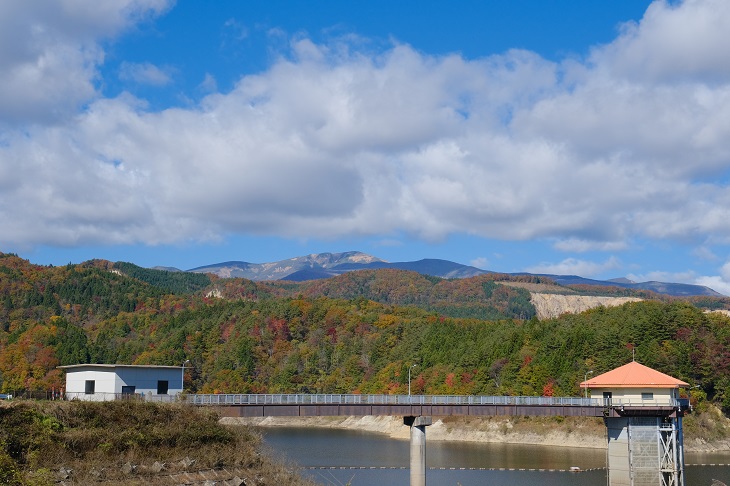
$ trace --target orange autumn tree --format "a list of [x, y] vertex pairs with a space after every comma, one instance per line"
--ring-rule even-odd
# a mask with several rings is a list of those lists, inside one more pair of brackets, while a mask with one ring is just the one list
[[56, 368], [60, 363], [56, 356], [52, 344], [56, 341], [58, 329], [55, 325], [48, 325], [40, 324], [31, 327], [20, 335], [19, 339], [15, 342], [4, 345], [0, 351], [0, 373], [2, 373], [2, 392], [16, 392], [21, 390], [36, 391], [45, 391], [61, 387], [63, 383], [61, 371]]

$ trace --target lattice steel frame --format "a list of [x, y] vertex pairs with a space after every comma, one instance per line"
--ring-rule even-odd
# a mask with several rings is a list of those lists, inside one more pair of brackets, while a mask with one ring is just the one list
[[658, 436], [660, 459], [661, 486], [685, 486], [684, 479], [684, 460], [682, 446], [682, 417], [669, 417], [664, 419], [659, 423], [658, 432]]
[[684, 464], [682, 424], [682, 417], [666, 417], [634, 416], [626, 418], [626, 423], [628, 439], [629, 483], [633, 486], [685, 486], [684, 479]]

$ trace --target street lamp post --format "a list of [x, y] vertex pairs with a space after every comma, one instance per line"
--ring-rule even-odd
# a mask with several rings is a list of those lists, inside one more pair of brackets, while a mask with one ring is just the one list
[[184, 390], [184, 373], [185, 365], [191, 361], [188, 359], [187, 359], [183, 362], [181, 370], [181, 394]]
[[411, 393], [411, 372], [412, 368], [416, 367], [417, 365], [418, 364], [414, 364], [410, 366], [408, 370], [408, 394], [410, 397]]
[[[587, 380], [588, 373], [589, 374], [593, 374], [593, 370], [592, 370], [585, 372], [584, 380], [584, 384]], [[584, 395], [586, 399], [587, 397], [588, 399], [588, 387], [586, 383]]]

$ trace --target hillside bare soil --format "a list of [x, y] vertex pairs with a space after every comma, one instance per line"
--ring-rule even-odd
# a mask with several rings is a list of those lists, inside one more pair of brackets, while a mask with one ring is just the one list
[[592, 308], [602, 306], [607, 307], [623, 305], [628, 302], [636, 302], [643, 299], [632, 297], [616, 297], [596, 296], [564, 295], [540, 293], [531, 292], [531, 302], [535, 308], [539, 319], [544, 319], [555, 318], [567, 313], [573, 314], [583, 312]]

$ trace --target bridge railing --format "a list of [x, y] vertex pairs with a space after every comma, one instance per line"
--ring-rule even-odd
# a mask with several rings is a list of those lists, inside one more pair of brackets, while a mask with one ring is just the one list
[[440, 395], [372, 395], [350, 394], [193, 394], [185, 396], [187, 401], [195, 405], [363, 405], [490, 405], [551, 406], [596, 407], [645, 406], [649, 407], [666, 406], [685, 408], [690, 404], [685, 400], [642, 400], [566, 397], [518, 396], [462, 396]]

